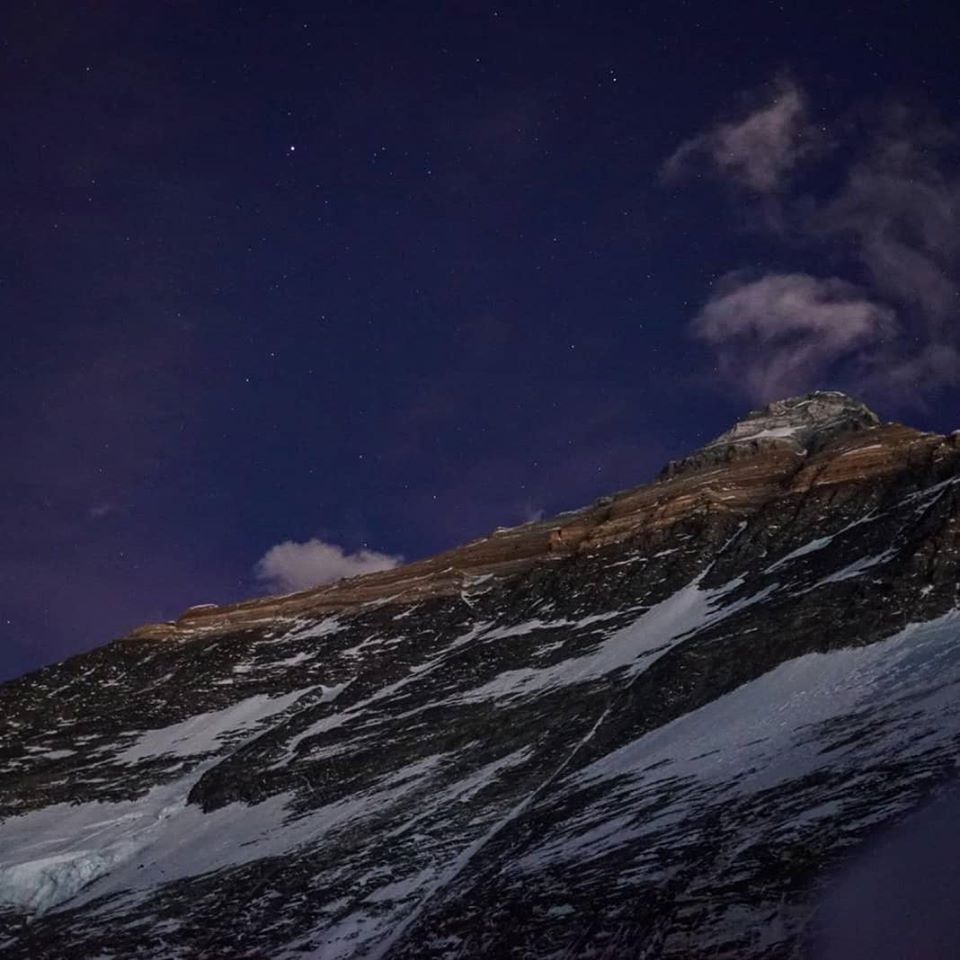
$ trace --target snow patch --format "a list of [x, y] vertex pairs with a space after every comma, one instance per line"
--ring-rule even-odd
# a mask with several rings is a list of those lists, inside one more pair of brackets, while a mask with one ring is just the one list
[[835, 582], [839, 582], [856, 577], [874, 567], [885, 563], [896, 555], [897, 550], [889, 549], [880, 554], [862, 558], [818, 581], [815, 587]]
[[790, 562], [801, 557], [820, 550], [829, 545], [833, 540], [834, 536], [828, 536], [813, 540], [802, 546], [792, 551], [771, 565], [766, 568], [765, 573], [770, 573], [775, 571]]
[[[753, 796], [829, 767], [843, 766], [849, 754], [863, 764], [864, 741], [850, 735], [850, 724], [859, 716], [870, 729], [882, 718], [887, 734], [875, 741], [872, 748], [903, 760], [912, 755], [924, 755], [937, 740], [953, 741], [960, 726], [954, 707], [960, 679], [960, 612], [955, 610], [930, 622], [911, 624], [892, 637], [868, 646], [808, 654], [786, 662], [706, 705], [653, 730], [570, 775], [569, 784], [592, 792], [601, 781], [620, 781], [605, 802], [616, 796], [631, 798], [630, 806], [638, 807], [638, 795], [653, 796], [667, 783], [679, 798], [640, 818], [630, 811], [615, 816], [610, 808], [585, 810], [570, 822], [561, 837], [531, 851], [520, 863], [520, 869], [534, 870], [553, 860], [585, 860], [657, 831], [688, 814], [689, 790], [677, 790], [678, 784], [727, 784], [721, 789]], [[794, 830], [801, 823], [841, 817], [832, 798], [821, 798], [816, 805], [795, 811], [784, 828]], [[829, 735], [815, 733], [840, 717], [845, 723], [834, 735], [839, 745], [832, 747]], [[911, 718], [909, 724], [897, 720], [899, 710]]]
[[[621, 670], [628, 670], [628, 676], [640, 672], [679, 641], [696, 631], [713, 624], [763, 599], [776, 589], [774, 585], [745, 600], [719, 607], [719, 602], [742, 582], [740, 578], [711, 591], [700, 588], [701, 576], [664, 600], [650, 607], [634, 622], [610, 634], [595, 650], [544, 668], [531, 667], [505, 671], [489, 682], [459, 696], [455, 702], [464, 703], [531, 694], [546, 688], [583, 682]], [[581, 626], [604, 617], [587, 617], [574, 626]]]
[[115, 758], [118, 762], [133, 763], [159, 756], [169, 755], [179, 757], [196, 756], [218, 751], [238, 733], [248, 732], [266, 720], [285, 710], [303, 696], [317, 688], [309, 687], [276, 697], [257, 695], [239, 702], [223, 710], [200, 714], [166, 727], [145, 732], [132, 744], [117, 754]]
[[0, 862], [0, 903], [40, 914], [73, 897], [82, 889], [128, 860], [149, 843], [164, 821], [176, 813], [183, 806], [185, 790], [176, 784], [153, 789], [140, 800], [117, 803], [59, 804], [4, 821], [0, 829], [3, 858]]
[[[850, 704], [849, 691], [862, 688], [864, 679], [857, 668], [866, 659], [862, 651], [848, 649], [826, 654], [811, 654], [786, 662], [769, 673], [696, 710], [658, 728], [595, 762], [579, 774], [580, 781], [589, 782], [633, 771], [647, 779], [670, 779], [685, 775], [716, 779], [742, 772], [748, 777], [760, 777], [767, 787], [778, 781], [784, 773], [794, 774], [797, 758], [794, 754], [776, 773], [767, 767], [768, 762], [776, 764], [776, 751], [771, 749], [771, 740], [779, 740], [798, 728], [828, 719]], [[758, 773], [757, 757], [766, 758]]]

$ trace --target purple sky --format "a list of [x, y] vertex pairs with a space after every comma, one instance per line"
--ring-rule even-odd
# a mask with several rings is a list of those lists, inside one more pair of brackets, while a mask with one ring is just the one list
[[650, 478], [665, 460], [697, 446], [761, 400], [822, 386], [863, 394], [882, 414], [941, 431], [956, 427], [958, 353], [957, 15], [898, 5], [772, 4], [636, 4], [418, 5], [281, 3], [86, 4], [42, 1], [8, 11], [2, 36], [3, 202], [0, 206], [0, 384], [5, 477], [0, 498], [0, 677], [14, 676], [200, 602], [235, 600], [267, 588], [432, 553], [505, 524], [570, 507]]

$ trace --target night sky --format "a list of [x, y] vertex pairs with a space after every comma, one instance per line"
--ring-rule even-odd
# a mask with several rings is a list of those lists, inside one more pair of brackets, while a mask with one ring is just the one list
[[762, 401], [815, 388], [848, 388], [886, 416], [944, 432], [960, 425], [960, 185], [958, 159], [960, 14], [952, 4], [698, 3], [613, 4], [85, 2], [7, 4], [2, 23], [0, 266], [0, 437], [5, 458], [0, 503], [0, 677], [13, 676], [205, 602], [224, 602], [433, 553], [502, 526], [565, 509], [652, 478], [667, 459], [695, 448]]

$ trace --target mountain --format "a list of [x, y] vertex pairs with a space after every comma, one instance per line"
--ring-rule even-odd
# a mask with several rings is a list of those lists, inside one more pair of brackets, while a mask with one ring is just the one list
[[947, 783], [956, 766], [960, 741], [960, 435], [940, 436], [885, 422], [844, 394], [820, 392], [770, 404], [687, 458], [668, 464], [658, 480], [546, 521], [505, 529], [429, 560], [305, 592], [226, 607], [205, 606], [0, 687], [0, 954], [5, 958], [418, 958], [783, 958], [808, 956], [818, 899], [834, 871], [882, 829], [901, 820]]

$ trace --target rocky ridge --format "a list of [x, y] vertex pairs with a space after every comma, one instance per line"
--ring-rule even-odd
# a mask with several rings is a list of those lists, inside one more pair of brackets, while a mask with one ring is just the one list
[[502, 531], [430, 560], [286, 597], [199, 610], [0, 687], [0, 817], [0, 951], [19, 957], [508, 957], [778, 958], [807, 956], [815, 931], [815, 905], [826, 876], [878, 829], [906, 815], [953, 775], [960, 741], [960, 617], [960, 443], [879, 420], [859, 402], [833, 392], [772, 403], [646, 485], [551, 520]]
[[[793, 493], [812, 485], [842, 483], [859, 477], [864, 482], [902, 466], [902, 459], [939, 447], [954, 449], [958, 441], [888, 423], [882, 430], [879, 418], [859, 401], [837, 392], [819, 391], [803, 397], [777, 401], [751, 414], [687, 459], [667, 464], [658, 482], [602, 498], [588, 507], [558, 517], [499, 530], [489, 536], [423, 561], [282, 597], [271, 597], [223, 607], [207, 604], [190, 609], [176, 622], [145, 625], [132, 634], [137, 637], [158, 638], [215, 632], [241, 624], [347, 609], [375, 601], [414, 602], [419, 598], [457, 594], [471, 578], [514, 574], [555, 558], [605, 547], [668, 525], [689, 512], [713, 508], [736, 510], [759, 506], [765, 499], [782, 494], [785, 481], [797, 473]], [[830, 451], [832, 455], [821, 459], [813, 455], [832, 439], [848, 434], [850, 449]], [[869, 444], [857, 443], [856, 436], [866, 429], [877, 429]], [[822, 468], [839, 454], [848, 459], [823, 472]], [[722, 478], [714, 472], [722, 465], [726, 471]]]

